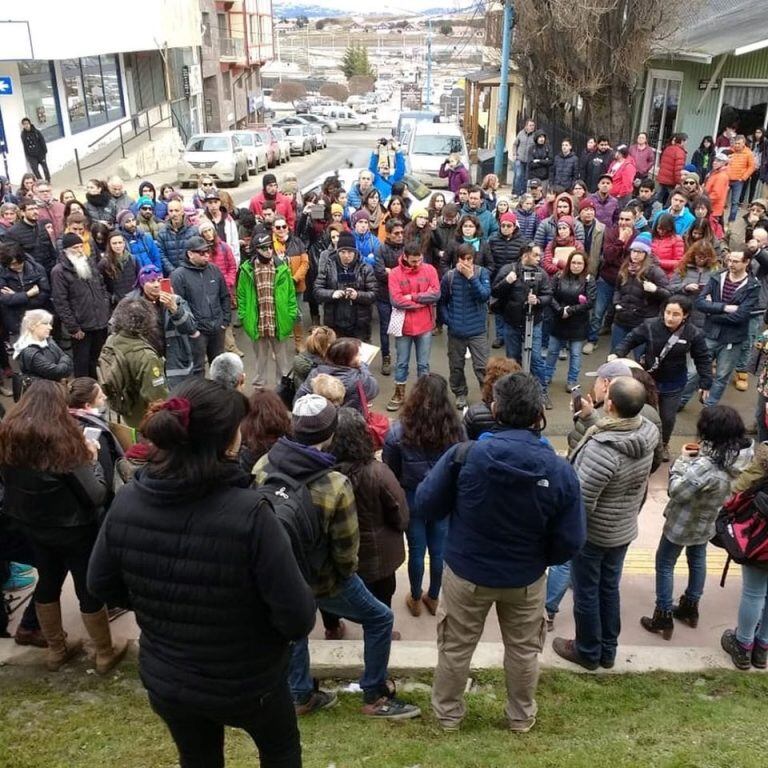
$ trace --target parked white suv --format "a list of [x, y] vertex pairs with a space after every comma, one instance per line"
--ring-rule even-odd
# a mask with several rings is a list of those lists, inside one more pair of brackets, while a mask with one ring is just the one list
[[230, 132], [223, 133], [205, 133], [192, 136], [177, 163], [177, 178], [182, 187], [196, 184], [200, 175], [208, 175], [219, 183], [230, 183], [235, 186], [248, 179], [248, 159], [244, 150], [235, 136]]
[[361, 114], [346, 107], [342, 107], [330, 106], [323, 109], [322, 114], [329, 119], [335, 121], [339, 128], [360, 128], [364, 130], [368, 129], [372, 121], [371, 115]]
[[268, 150], [266, 145], [260, 134], [254, 131], [248, 130], [238, 130], [231, 132], [237, 139], [245, 151], [248, 162], [248, 168], [250, 173], [257, 173], [262, 168], [266, 171], [268, 168]]

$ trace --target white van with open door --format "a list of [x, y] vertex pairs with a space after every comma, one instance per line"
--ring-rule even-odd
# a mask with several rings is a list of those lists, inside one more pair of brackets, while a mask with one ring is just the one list
[[457, 153], [464, 165], [468, 170], [470, 165], [466, 141], [460, 127], [454, 123], [433, 123], [420, 121], [414, 125], [408, 141], [407, 164], [410, 173], [429, 187], [448, 187], [448, 179], [439, 177], [439, 168], [451, 153]]

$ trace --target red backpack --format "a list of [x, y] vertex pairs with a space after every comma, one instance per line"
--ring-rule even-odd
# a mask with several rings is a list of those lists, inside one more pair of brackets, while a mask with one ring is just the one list
[[728, 555], [721, 579], [721, 586], [724, 585], [731, 559], [740, 564], [746, 564], [768, 570], [768, 492], [762, 489], [767, 485], [763, 483], [758, 487], [735, 493], [725, 502], [718, 515], [715, 526], [715, 534], [710, 543], [725, 549]]

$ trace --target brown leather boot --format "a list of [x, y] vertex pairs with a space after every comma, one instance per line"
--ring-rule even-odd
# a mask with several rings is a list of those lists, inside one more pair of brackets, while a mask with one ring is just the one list
[[395, 390], [389, 402], [387, 403], [386, 410], [391, 412], [396, 411], [403, 405], [406, 393], [406, 383], [401, 384], [397, 383], [395, 385]]
[[42, 633], [48, 645], [46, 653], [46, 667], [51, 671], [56, 671], [81, 651], [82, 647], [82, 640], [67, 642], [62, 626], [61, 607], [59, 602], [45, 604], [35, 603], [36, 612]]
[[96, 672], [102, 675], [107, 673], [118, 664], [125, 654], [127, 649], [127, 640], [113, 641], [110, 629], [107, 610], [103, 608], [94, 613], [81, 613], [81, 617], [87, 631], [96, 649]]

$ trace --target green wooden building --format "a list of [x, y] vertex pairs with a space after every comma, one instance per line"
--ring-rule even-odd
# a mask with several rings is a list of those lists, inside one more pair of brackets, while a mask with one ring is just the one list
[[758, 127], [768, 128], [768, 4], [759, 0], [710, 0], [709, 5], [681, 29], [647, 65], [645, 75], [633, 99], [635, 131], [647, 131], [651, 145], [661, 150], [674, 132], [687, 132], [689, 152], [693, 151], [706, 134], [715, 137], [727, 126], [734, 126], [738, 133], [749, 135]]

